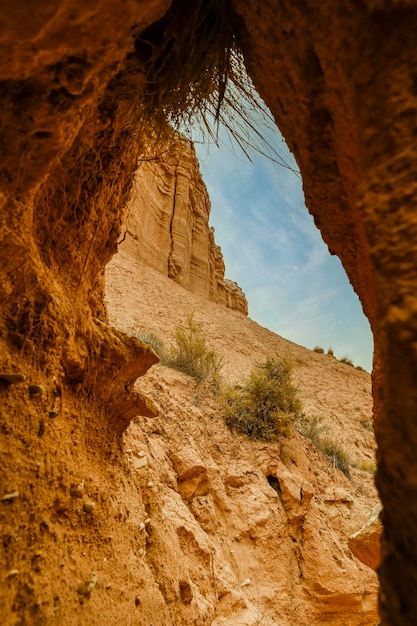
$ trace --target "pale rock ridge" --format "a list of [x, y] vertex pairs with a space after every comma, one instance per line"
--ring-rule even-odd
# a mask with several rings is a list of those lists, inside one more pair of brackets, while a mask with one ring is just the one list
[[382, 507], [378, 504], [374, 509], [372, 515], [363, 527], [349, 537], [348, 545], [353, 555], [366, 565], [376, 571], [380, 564], [381, 558], [381, 547], [380, 543], [382, 531], [382, 523], [380, 517]]
[[204, 296], [212, 301], [247, 315], [248, 307], [244, 293], [236, 283], [224, 278], [225, 268], [221, 248], [215, 243], [214, 229], [209, 226], [210, 204], [208, 193], [200, 173], [198, 162], [192, 143], [179, 136], [170, 149], [154, 159], [140, 161], [136, 174], [126, 220], [126, 236], [120, 247], [124, 251], [142, 263], [154, 268], [191, 292]]

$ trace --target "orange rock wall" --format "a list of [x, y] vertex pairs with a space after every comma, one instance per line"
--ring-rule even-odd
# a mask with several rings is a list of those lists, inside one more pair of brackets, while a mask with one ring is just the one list
[[126, 218], [126, 234], [120, 248], [141, 262], [154, 268], [185, 288], [206, 297], [210, 300], [239, 311], [247, 316], [248, 308], [246, 298], [236, 283], [224, 279], [225, 267], [220, 247], [215, 244], [214, 229], [209, 227], [210, 203], [206, 187], [202, 179], [193, 146], [188, 140], [177, 137], [161, 155], [153, 160], [144, 159], [139, 161]]
[[[72, 555], [63, 553], [65, 545], [74, 545], [80, 559], [84, 552], [77, 528], [93, 553], [106, 535], [91, 531], [89, 519], [70, 507], [63, 493], [73, 480], [82, 449], [86, 473], [100, 466], [100, 481], [110, 485], [112, 468], [101, 466], [97, 459], [117, 458], [115, 442], [136, 410], [148, 410], [130, 390], [134, 379], [151, 365], [152, 357], [138, 342], [106, 327], [102, 301], [102, 272], [115, 250], [138, 153], [134, 135], [136, 95], [143, 83], [142, 67], [134, 51], [134, 37], [162, 16], [170, 3], [162, 0], [93, 3], [44, 0], [32, 11], [18, 2], [1, 6], [0, 63], [1, 124], [0, 279], [1, 370], [25, 373], [28, 381], [44, 385], [43, 401], [29, 396], [28, 386], [2, 386], [2, 493], [24, 493], [23, 499], [3, 504], [1, 521], [5, 528], [3, 571], [12, 571], [13, 554], [32, 565], [46, 553], [46, 572], [57, 584], [37, 605], [36, 595], [44, 586], [27, 569], [15, 592], [10, 579], [1, 613], [36, 622], [35, 610], [52, 611], [55, 597], [64, 597], [73, 572]], [[246, 53], [250, 74], [294, 152], [302, 172], [307, 204], [331, 251], [339, 256], [370, 320], [375, 337], [378, 360], [374, 382], [379, 463], [377, 480], [383, 504], [384, 539], [380, 571], [382, 624], [401, 626], [417, 623], [417, 543], [414, 521], [417, 515], [417, 395], [415, 381], [417, 366], [417, 317], [416, 124], [417, 10], [414, 2], [388, 0], [336, 1], [232, 0], [247, 29]], [[62, 398], [68, 406], [58, 430], [45, 435], [51, 425], [46, 419]], [[149, 610], [159, 601], [161, 624], [167, 614], [156, 586]], [[92, 580], [89, 566], [83, 566], [82, 581]], [[57, 549], [64, 568], [50, 558]]]
[[385, 535], [380, 573], [382, 587], [381, 600], [382, 624], [401, 625], [417, 623], [417, 602], [411, 592], [417, 585], [417, 543], [412, 521], [417, 514], [417, 464], [415, 452], [417, 441], [415, 374], [417, 370], [417, 312], [416, 295], [417, 275], [416, 166], [417, 99], [415, 68], [417, 64], [417, 8], [415, 3], [370, 0], [360, 3], [345, 1], [317, 3], [309, 0], [266, 2], [233, 0], [248, 29], [247, 54], [250, 74], [273, 114], [300, 166], [307, 205], [331, 251], [339, 256], [369, 318], [375, 339], [374, 399], [379, 459], [377, 482], [382, 500]]

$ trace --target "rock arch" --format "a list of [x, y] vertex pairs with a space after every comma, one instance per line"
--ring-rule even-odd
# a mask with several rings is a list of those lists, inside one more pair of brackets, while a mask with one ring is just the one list
[[[248, 31], [246, 56], [251, 77], [273, 113], [302, 170], [306, 202], [332, 253], [338, 254], [371, 322], [376, 347], [374, 389], [379, 457], [378, 484], [384, 508], [384, 557], [380, 571], [382, 624], [408, 625], [417, 621], [417, 542], [414, 522], [417, 512], [417, 383], [417, 224], [416, 213], [417, 43], [417, 9], [414, 3], [376, 0], [348, 1], [232, 0]], [[51, 374], [62, 366], [71, 385], [116, 407], [109, 417], [109, 432], [121, 432], [139, 400], [130, 396], [129, 387], [141, 362], [145, 371], [153, 359], [139, 345], [108, 333], [103, 324], [102, 270], [115, 248], [125, 202], [137, 157], [129, 129], [135, 114], [135, 98], [143, 83], [142, 69], [132, 53], [134, 37], [162, 16], [170, 4], [167, 0], [127, 1], [102, 0], [89, 6], [78, 0], [55, 3], [43, 0], [32, 15], [18, 3], [4, 6], [1, 13], [0, 70], [2, 108], [0, 220], [1, 246], [0, 317], [3, 367], [38, 367]]]

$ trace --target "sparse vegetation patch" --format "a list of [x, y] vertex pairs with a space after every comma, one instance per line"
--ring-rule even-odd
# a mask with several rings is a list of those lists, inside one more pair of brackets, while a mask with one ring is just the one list
[[243, 388], [232, 388], [225, 393], [225, 422], [233, 430], [244, 433], [252, 439], [260, 439], [270, 441], [275, 441], [289, 432], [291, 422], [301, 411], [301, 403], [297, 395], [297, 389], [291, 382], [291, 362], [287, 359], [283, 358], [279, 360], [269, 359], [258, 365], [256, 370], [252, 372]]
[[206, 338], [201, 324], [195, 321], [192, 313], [187, 318], [184, 325], [177, 326], [173, 334], [174, 343], [169, 346], [155, 334], [148, 330], [132, 333], [136, 338], [151, 346], [155, 353], [159, 356], [161, 364], [189, 375], [199, 383], [207, 379], [219, 380], [222, 363], [216, 352], [208, 348]]
[[356, 463], [355, 466], [358, 470], [365, 471], [373, 475], [377, 474], [376, 473], [377, 468], [376, 463], [375, 461], [368, 461], [364, 460]]
[[347, 356], [344, 356], [339, 359], [339, 361], [342, 363], [344, 363], [352, 367], [354, 367], [354, 364], [352, 360]]
[[302, 415], [295, 421], [295, 426], [299, 433], [311, 441], [316, 448], [330, 461], [335, 468], [341, 471], [350, 479], [350, 460], [347, 451], [336, 441], [328, 435], [320, 417], [316, 416], [310, 416]]
[[195, 321], [191, 313], [187, 318], [185, 325], [177, 327], [174, 332], [174, 344], [171, 348], [170, 355], [167, 365], [192, 377], [198, 382], [202, 381], [209, 378], [219, 379], [222, 363], [215, 351], [209, 349], [201, 324]]

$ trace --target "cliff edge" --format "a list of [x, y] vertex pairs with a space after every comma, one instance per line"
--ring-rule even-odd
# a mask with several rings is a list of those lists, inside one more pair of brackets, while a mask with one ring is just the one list
[[225, 278], [225, 266], [220, 246], [215, 244], [214, 229], [209, 226], [209, 220], [211, 205], [206, 187], [200, 173], [198, 161], [192, 143], [178, 134], [166, 151], [161, 151], [157, 157], [140, 159], [127, 211], [125, 237], [119, 248], [140, 262], [157, 270], [191, 292], [204, 296], [211, 301], [248, 315], [248, 307], [245, 295], [236, 283]]

